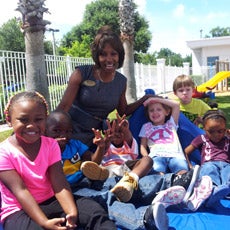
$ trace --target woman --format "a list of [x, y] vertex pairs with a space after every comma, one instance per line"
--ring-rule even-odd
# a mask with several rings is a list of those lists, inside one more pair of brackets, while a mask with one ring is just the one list
[[99, 129], [103, 129], [103, 125], [109, 113], [116, 109], [121, 116], [124, 114], [129, 115], [141, 105], [149, 96], [146, 95], [134, 103], [128, 105], [125, 94], [126, 94], [127, 80], [125, 76], [115, 70], [122, 67], [124, 59], [124, 49], [121, 41], [118, 35], [113, 32], [108, 26], [103, 26], [98, 32], [91, 47], [92, 57], [95, 63], [94, 65], [77, 66], [74, 72], [71, 74], [67, 88], [61, 101], [57, 108], [69, 112], [73, 121], [74, 127], [74, 137], [91, 147], [94, 134], [91, 128]]

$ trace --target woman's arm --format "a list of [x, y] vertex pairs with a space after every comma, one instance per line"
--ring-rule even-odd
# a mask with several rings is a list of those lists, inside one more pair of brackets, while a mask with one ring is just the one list
[[71, 75], [68, 82], [68, 85], [60, 102], [57, 107], [57, 109], [60, 109], [65, 111], [68, 112], [78, 93], [82, 79], [81, 73], [79, 69], [76, 69]]
[[20, 204], [21, 204], [22, 208], [31, 218], [33, 220], [39, 225], [46, 229], [59, 229], [57, 226], [65, 222], [65, 218], [59, 218], [51, 219], [49, 220], [40, 208], [39, 206], [25, 185], [21, 178], [15, 170], [7, 170], [5, 171], [1, 171], [0, 174], [0, 179], [4, 184], [14, 195]]
[[150, 97], [154, 97], [154, 95], [148, 94], [143, 96], [143, 97], [136, 101], [130, 104], [127, 104], [126, 93], [126, 89], [125, 89], [122, 94], [119, 101], [119, 106], [118, 104], [117, 110], [120, 116], [123, 116], [125, 114], [127, 116], [131, 115], [134, 111], [142, 105], [144, 101]]
[[71, 217], [69, 221], [71, 220], [71, 223], [67, 223], [72, 227], [76, 225], [77, 219], [77, 214], [78, 216], [76, 204], [69, 185], [63, 172], [61, 162], [57, 162], [50, 166], [48, 172], [50, 179], [56, 198], [60, 204], [66, 214]]

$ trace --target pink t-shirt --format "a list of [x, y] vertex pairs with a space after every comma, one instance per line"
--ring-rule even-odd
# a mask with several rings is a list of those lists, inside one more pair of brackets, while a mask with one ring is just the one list
[[143, 125], [140, 131], [139, 136], [139, 137], [143, 137], [147, 138], [148, 142], [147, 143], [150, 150], [149, 156], [153, 158], [154, 157], [156, 156], [161, 157], [176, 157], [181, 159], [185, 159], [185, 157], [177, 134], [177, 130], [178, 126], [176, 125], [174, 120], [172, 116], [170, 118], [165, 124], [161, 125], [153, 125], [152, 122], [148, 122]]
[[[35, 160], [31, 161], [23, 154], [9, 142], [8, 138], [0, 144], [0, 171], [9, 170], [16, 170], [19, 175], [20, 175], [26, 186], [36, 201], [40, 203], [54, 196], [54, 192], [51, 186], [47, 173], [48, 167], [61, 160], [61, 154], [59, 146], [57, 142], [52, 138], [41, 136], [41, 146], [38, 154]], [[2, 202], [1, 219], [2, 221], [8, 216], [16, 211], [21, 210], [21, 206], [15, 197], [7, 188], [4, 184], [0, 182], [0, 189], [2, 198]]]

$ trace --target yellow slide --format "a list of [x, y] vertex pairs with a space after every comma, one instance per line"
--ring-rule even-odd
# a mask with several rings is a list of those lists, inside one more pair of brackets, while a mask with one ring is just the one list
[[206, 92], [206, 91], [214, 89], [215, 87], [218, 83], [219, 82], [223, 80], [228, 77], [230, 77], [230, 71], [221, 71], [219, 72], [209, 80], [206, 82], [198, 86], [197, 87], [197, 91], [200, 92]]

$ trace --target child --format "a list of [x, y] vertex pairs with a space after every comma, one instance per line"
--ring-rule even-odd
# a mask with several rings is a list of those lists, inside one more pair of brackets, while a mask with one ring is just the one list
[[160, 174], [164, 174], [168, 172], [168, 168], [172, 172], [178, 174], [183, 174], [189, 170], [188, 165], [181, 146], [177, 134], [178, 120], [180, 111], [179, 110], [179, 104], [174, 101], [157, 97], [147, 99], [144, 103], [145, 108], [146, 106], [146, 112], [149, 122], [145, 123], [142, 127], [139, 135], [141, 139], [140, 149], [142, 156], [149, 156], [154, 160], [153, 169]]
[[36, 92], [24, 92], [16, 94], [12, 97], [7, 106], [5, 112], [7, 122], [13, 129], [14, 133], [0, 144], [0, 184], [2, 204], [1, 213], [1, 219], [4, 223], [4, 230], [9, 230], [13, 229], [17, 230], [46, 229], [75, 229], [78, 225], [90, 229], [116, 229], [115, 224], [108, 219], [108, 215], [100, 205], [91, 199], [84, 199], [80, 198], [75, 201], [72, 195], [71, 190], [62, 170], [60, 149], [57, 143], [54, 139], [43, 136], [45, 129], [48, 110], [48, 106], [43, 96]]
[[[105, 142], [102, 138], [98, 137], [98, 131], [93, 129], [95, 134], [94, 143], [97, 144], [97, 148], [94, 154], [88, 150], [88, 146], [87, 146], [80, 141], [72, 138], [73, 134], [73, 128], [72, 121], [70, 116], [67, 112], [61, 111], [54, 111], [48, 116], [46, 126], [46, 136], [51, 137], [56, 139], [61, 149], [63, 169], [67, 179], [72, 188], [81, 181], [84, 177], [80, 169], [82, 162], [87, 161], [91, 161], [98, 163], [100, 163], [102, 159], [105, 152]], [[108, 171], [103, 169], [98, 177], [99, 180], [105, 180], [108, 176]]]
[[[89, 192], [85, 192], [88, 188], [93, 189], [95, 185], [87, 182], [87, 178], [82, 179], [82, 172], [79, 167], [83, 159], [87, 159], [90, 160], [91, 156], [85, 157], [86, 156], [93, 154], [87, 150], [87, 147], [79, 141], [72, 139], [72, 122], [68, 113], [61, 111], [54, 111], [47, 117], [46, 135], [55, 138], [58, 142], [62, 151], [62, 158], [64, 170], [68, 180], [73, 185], [77, 185], [73, 189], [74, 195], [87, 196]], [[122, 202], [118, 202], [115, 196], [108, 189], [105, 193], [94, 190], [92, 198], [96, 199], [99, 203], [104, 205], [109, 211], [111, 219], [115, 220], [116, 224], [121, 227], [134, 226], [133, 229], [137, 226], [162, 226], [167, 226], [167, 214], [165, 213], [164, 206], [158, 203], [154, 204], [154, 207], [150, 205], [136, 209], [133, 204], [123, 204]], [[103, 152], [105, 146], [107, 133], [105, 134], [105, 138], [103, 139], [97, 130], [94, 130], [95, 135], [94, 142], [99, 145]], [[94, 163], [93, 161], [93, 167], [89, 169], [94, 169], [95, 164], [101, 170], [95, 171], [93, 176], [91, 171], [90, 177], [101, 179], [101, 174], [105, 175], [104, 170], [108, 173], [108, 170], [103, 167], [101, 168], [96, 164], [100, 162]], [[176, 201], [182, 197], [180, 192], [174, 190], [180, 186], [178, 186], [173, 190], [181, 197], [177, 197]], [[137, 218], [133, 213], [140, 213], [141, 218]], [[122, 129], [128, 129], [126, 121], [125, 123], [119, 122], [126, 126]], [[92, 155], [92, 159], [95, 159], [95, 156], [97, 151]], [[77, 192], [79, 191], [83, 191], [82, 194]], [[127, 220], [132, 220], [133, 224]], [[115, 129], [114, 124], [112, 129]], [[78, 157], [73, 156], [72, 151], [74, 155]], [[171, 182], [171, 176], [169, 180]], [[106, 202], [108, 199], [108, 205]], [[96, 194], [99, 193], [98, 197]], [[99, 154], [100, 158], [101, 154]], [[120, 213], [124, 212], [124, 214]]]
[[[180, 203], [185, 195], [185, 189], [190, 194], [192, 190], [198, 174], [198, 170], [194, 169], [194, 172], [192, 171], [180, 178], [174, 175], [168, 174], [163, 177], [159, 175], [152, 175], [141, 177], [139, 187], [133, 195], [132, 198], [132, 202], [128, 203], [119, 202], [110, 189], [109, 186], [116, 187], [118, 177], [110, 177], [104, 182], [105, 186], [103, 184], [103, 191], [94, 190], [94, 184], [82, 183], [87, 180], [78, 181], [77, 188], [73, 191], [75, 195], [82, 196], [88, 196], [94, 199], [104, 206], [108, 210], [110, 218], [115, 221], [117, 226], [123, 227], [129, 229], [142, 229], [144, 226], [147, 229], [153, 229], [153, 226], [163, 230], [164, 229], [168, 229], [168, 219], [164, 207], [174, 204]], [[63, 150], [66, 143], [59, 140], [67, 140], [67, 134], [71, 135], [71, 122], [67, 113], [60, 111], [54, 111], [48, 116], [47, 129], [49, 133], [56, 137]], [[113, 133], [117, 130], [123, 129], [127, 131], [128, 127], [128, 123], [126, 122], [125, 117], [121, 118], [118, 116], [118, 122], [113, 122], [112, 128], [111, 126], [109, 130], [111, 133], [106, 132], [105, 136], [113, 137]], [[164, 190], [157, 196], [152, 205], [150, 205], [158, 190]], [[97, 166], [100, 170], [94, 172], [96, 178], [104, 168]], [[95, 132], [97, 134], [97, 138], [99, 141], [99, 133]], [[92, 168], [89, 169], [94, 169], [94, 163]], [[128, 132], [124, 133], [128, 136]]]
[[146, 156], [138, 160], [138, 146], [136, 141], [133, 137], [131, 132], [129, 128], [129, 123], [125, 116], [121, 117], [117, 114], [117, 119], [112, 122], [112, 127], [108, 123], [109, 129], [105, 131], [107, 135], [111, 141], [111, 142], [103, 158], [100, 166], [93, 162], [84, 162], [81, 167], [84, 175], [89, 178], [93, 180], [98, 180], [102, 172], [106, 169], [110, 172], [109, 173], [110, 177], [115, 176], [120, 176], [123, 178], [112, 188], [111, 192], [113, 192], [120, 201], [126, 202], [130, 200], [132, 196], [134, 189], [136, 189], [138, 185], [139, 178], [147, 175], [152, 168], [153, 163], [151, 157]]
[[200, 176], [207, 175], [211, 177], [213, 184], [213, 190], [212, 194], [205, 204], [207, 207], [216, 206], [219, 200], [223, 198], [230, 193], [230, 146], [229, 148], [230, 140], [226, 133], [226, 118], [223, 112], [219, 110], [213, 110], [207, 112], [203, 117], [203, 126], [205, 131], [205, 135], [200, 135], [193, 140], [189, 146], [185, 149], [185, 153], [188, 155], [196, 149], [199, 149], [201, 153], [201, 165]]
[[184, 75], [180, 75], [174, 80], [173, 85], [173, 90], [174, 94], [178, 97], [180, 104], [180, 111], [184, 113], [187, 118], [196, 125], [202, 124], [202, 117], [204, 113], [211, 109], [209, 105], [208, 105], [200, 99], [192, 98], [193, 91], [195, 87], [195, 85], [193, 81], [190, 76]]

